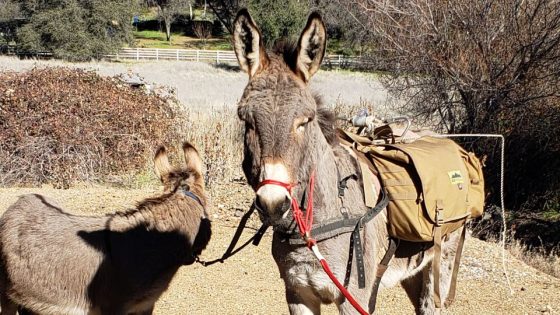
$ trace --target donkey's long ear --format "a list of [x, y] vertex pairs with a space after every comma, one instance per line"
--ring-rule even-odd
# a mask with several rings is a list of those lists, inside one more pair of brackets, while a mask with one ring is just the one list
[[297, 49], [297, 54], [296, 73], [307, 83], [311, 77], [319, 68], [325, 53], [326, 41], [326, 29], [319, 12], [313, 12], [309, 17], [306, 25], [299, 39]]
[[171, 168], [167, 155], [166, 150], [164, 146], [160, 146], [156, 152], [154, 159], [154, 163], [156, 175], [160, 178], [160, 181], [165, 176], [171, 172]]
[[202, 160], [198, 152], [194, 147], [194, 146], [187, 142], [186, 141], [183, 145], [183, 147], [184, 155], [187, 166], [187, 168], [191, 169], [202, 175]]
[[268, 58], [263, 43], [261, 34], [254, 21], [245, 7], [239, 11], [234, 22], [234, 30], [233, 37], [234, 49], [241, 69], [247, 72], [250, 77], [254, 76], [258, 71], [265, 68], [268, 63]]

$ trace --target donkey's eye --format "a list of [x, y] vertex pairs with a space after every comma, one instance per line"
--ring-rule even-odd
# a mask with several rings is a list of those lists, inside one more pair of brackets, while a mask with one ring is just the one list
[[307, 117], [304, 118], [296, 119], [295, 124], [295, 128], [296, 132], [301, 134], [302, 133], [305, 131], [306, 126], [310, 121], [311, 119]]

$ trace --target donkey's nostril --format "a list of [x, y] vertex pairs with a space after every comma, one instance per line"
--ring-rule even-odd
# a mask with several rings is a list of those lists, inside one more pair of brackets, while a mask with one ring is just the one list
[[266, 212], [270, 214], [281, 214], [288, 210], [290, 205], [289, 199], [285, 195], [280, 198], [267, 198], [267, 196], [262, 195], [258, 195], [255, 202], [255, 206], [261, 210]]
[[255, 207], [256, 205], [257, 209], [262, 210], [266, 210], [262, 203], [261, 204], [261, 199], [258, 195], [255, 201]]

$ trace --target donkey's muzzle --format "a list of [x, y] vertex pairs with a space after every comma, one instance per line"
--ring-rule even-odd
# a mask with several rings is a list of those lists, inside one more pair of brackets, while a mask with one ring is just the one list
[[261, 214], [270, 216], [270, 217], [282, 215], [284, 213], [290, 208], [290, 199], [285, 195], [280, 198], [267, 198], [267, 196], [257, 194], [255, 201], [255, 205], [257, 209]]

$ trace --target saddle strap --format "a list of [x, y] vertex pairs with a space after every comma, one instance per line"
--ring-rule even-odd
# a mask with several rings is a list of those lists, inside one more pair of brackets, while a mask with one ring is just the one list
[[439, 310], [441, 309], [441, 300], [440, 283], [441, 261], [441, 244], [442, 238], [441, 231], [441, 227], [435, 224], [434, 229], [434, 255], [432, 268], [434, 285], [434, 302], [437, 314], [439, 314]]
[[390, 261], [394, 255], [399, 245], [400, 241], [401, 240], [390, 237], [389, 240], [389, 245], [387, 250], [384, 256], [380, 262], [377, 267], [376, 276], [373, 287], [372, 294], [372, 298], [370, 302], [369, 308], [371, 313], [375, 313], [376, 303], [377, 297], [380, 283], [383, 276], [388, 267]]
[[455, 298], [456, 290], [457, 277], [460, 264], [461, 257], [464, 243], [466, 235], [466, 224], [464, 224], [460, 239], [458, 243], [455, 255], [454, 262], [453, 270], [450, 285], [449, 292], [445, 302], [445, 307], [449, 307], [453, 302]]
[[[440, 289], [441, 263], [441, 244], [442, 238], [440, 226], [435, 226], [434, 231], [434, 251], [433, 270], [434, 288], [434, 301], [437, 313], [441, 310], [441, 293]], [[455, 298], [457, 277], [466, 233], [466, 219], [463, 224], [463, 229], [457, 247], [454, 259], [453, 269], [448, 294], [444, 305], [447, 307], [451, 305]]]
[[[359, 288], [365, 288], [365, 270], [363, 254], [363, 248], [360, 233], [362, 226], [373, 219], [377, 215], [386, 207], [389, 201], [389, 197], [385, 191], [381, 189], [381, 199], [375, 207], [369, 208], [367, 212], [362, 216], [357, 218], [353, 218], [343, 219], [323, 225], [317, 226], [312, 229], [311, 233], [318, 242], [342, 234], [352, 232], [350, 242], [350, 251], [353, 250], [355, 255], [358, 275], [358, 284]], [[305, 243], [298, 235], [292, 234], [289, 239], [289, 243], [292, 245], [304, 245]], [[350, 253], [350, 258], [347, 265], [347, 271], [345, 283], [346, 285], [348, 283], [352, 266], [352, 253]]]

